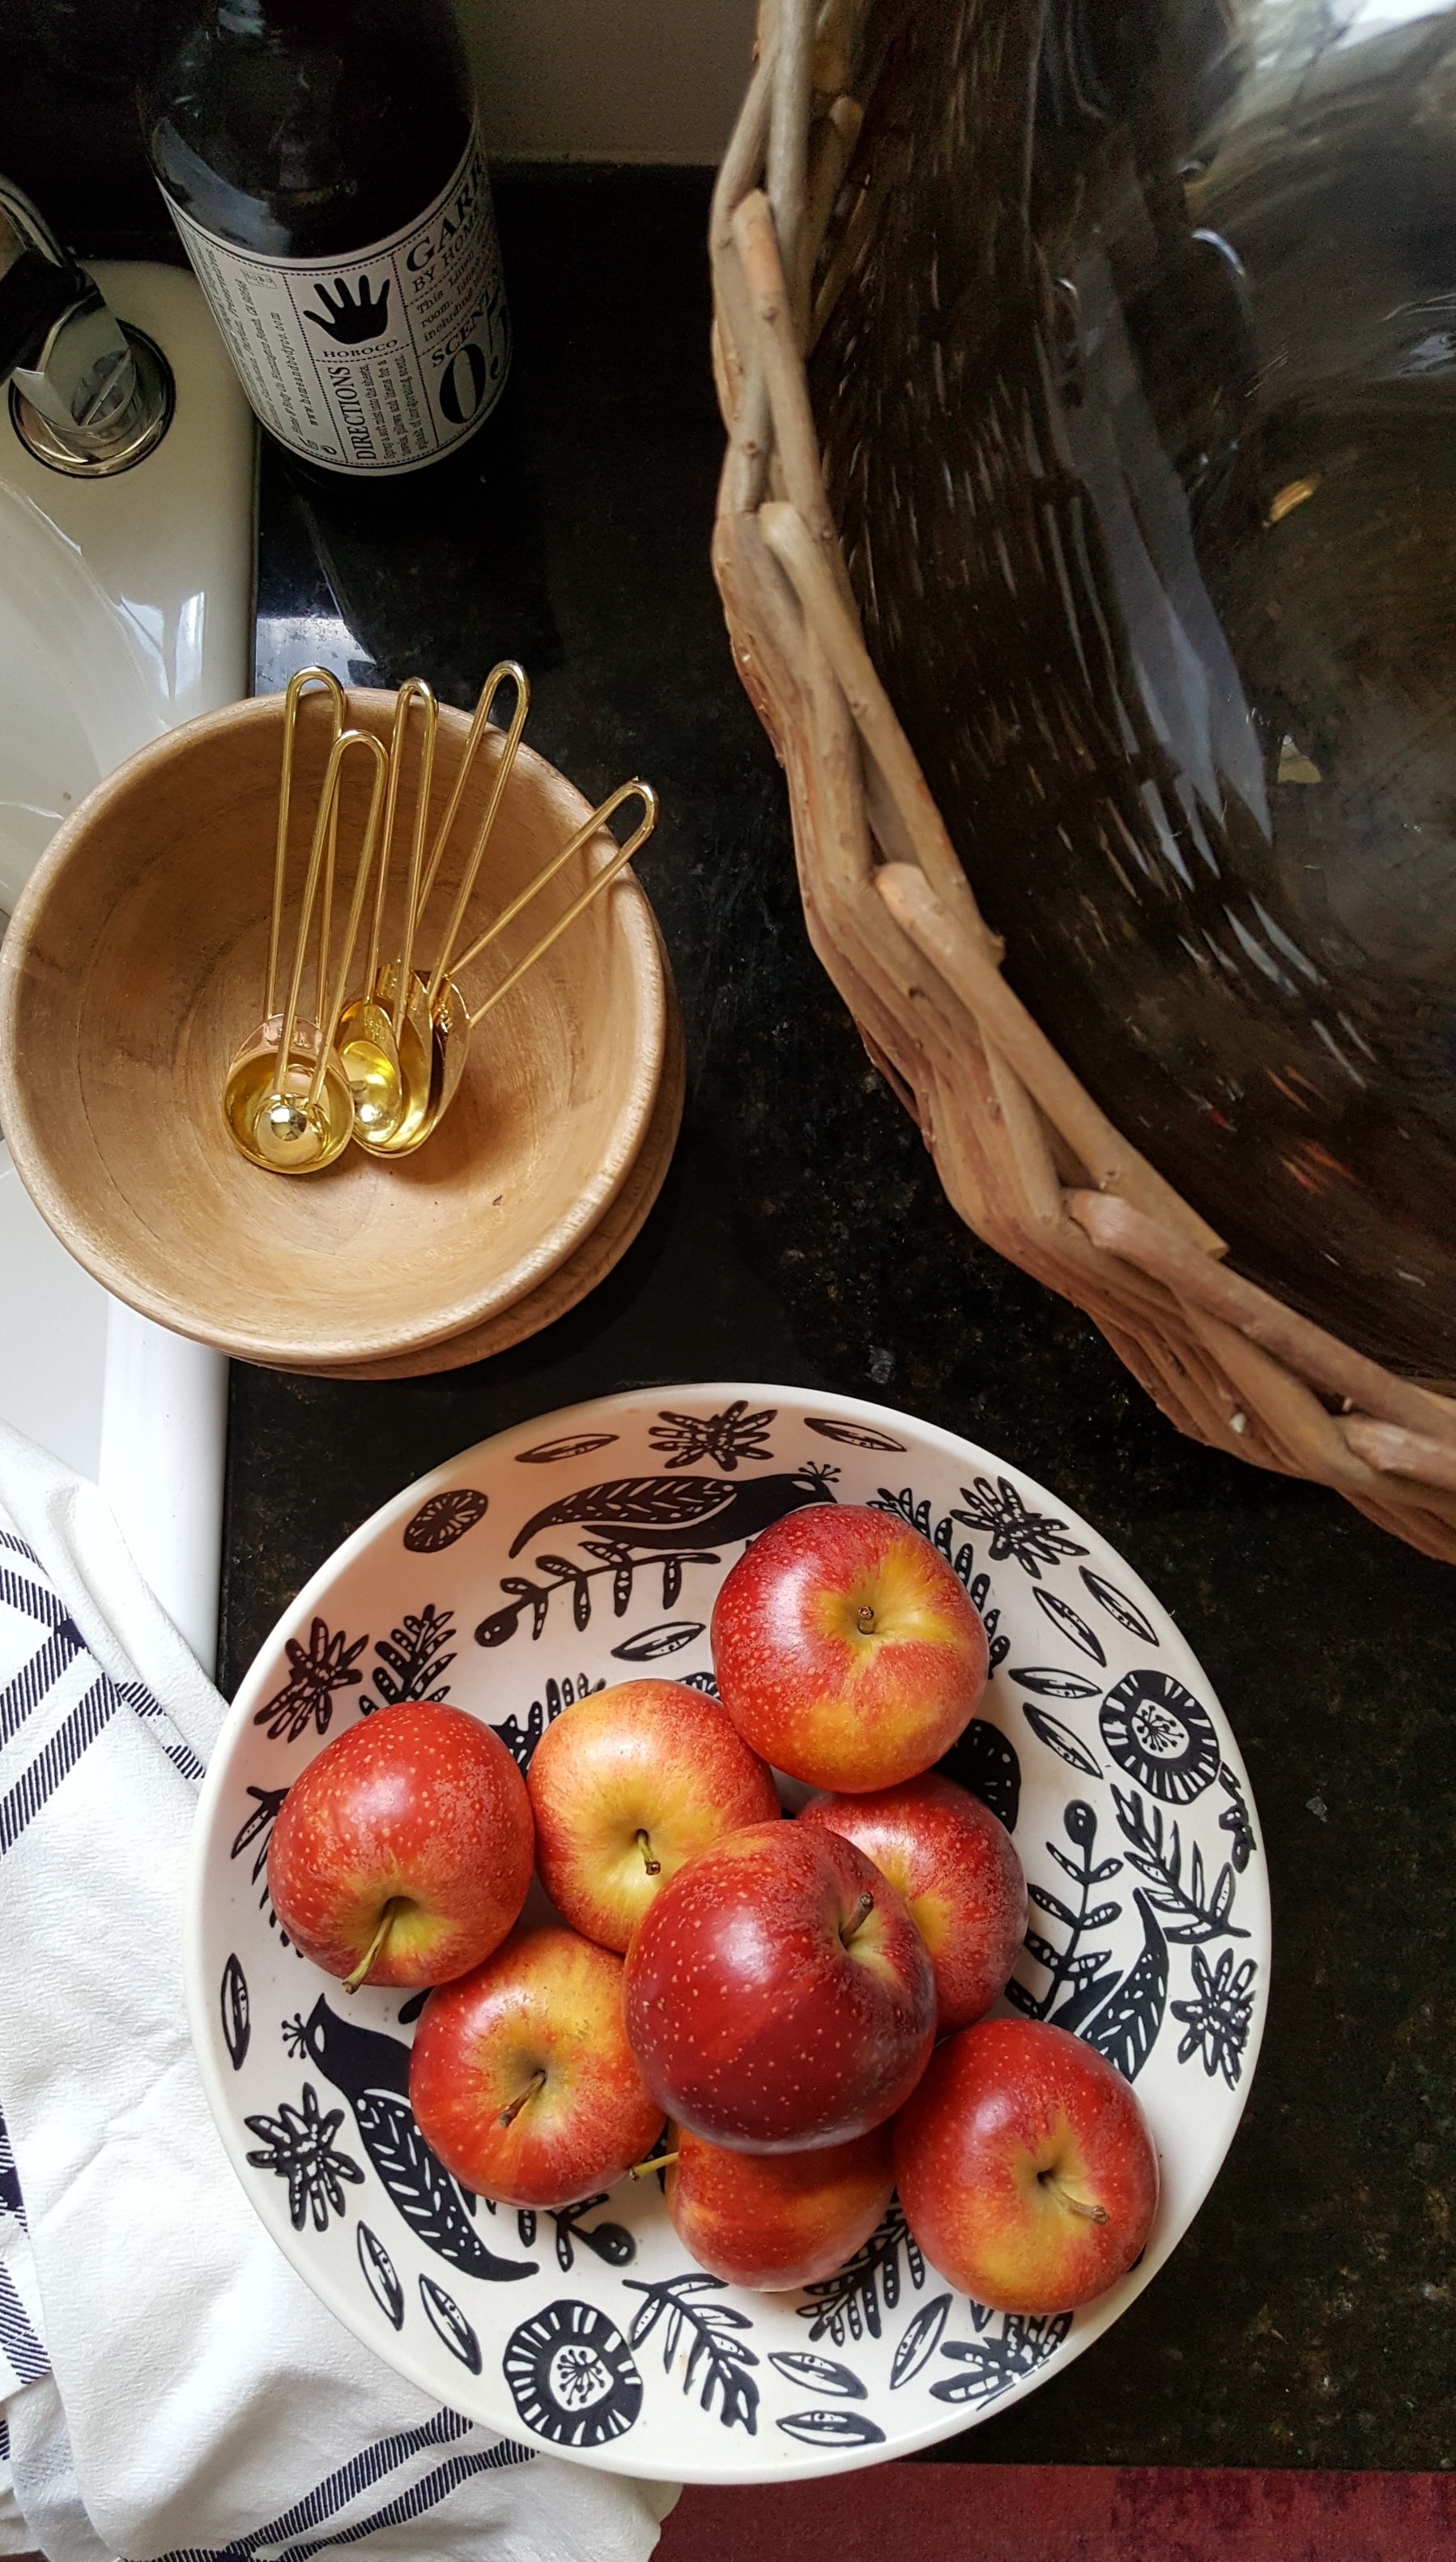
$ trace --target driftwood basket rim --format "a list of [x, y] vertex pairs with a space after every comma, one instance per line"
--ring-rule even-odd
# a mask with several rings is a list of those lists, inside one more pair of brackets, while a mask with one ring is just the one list
[[987, 925], [909, 743], [866, 649], [824, 488], [805, 362], [836, 294], [851, 242], [820, 274], [819, 254], [864, 114], [854, 91], [856, 45], [869, 0], [761, 0], [757, 64], [715, 190], [711, 222], [715, 375], [728, 438], [712, 554], [738, 670], [786, 769], [805, 917], [815, 950], [851, 1010], [867, 1048], [921, 1128], [953, 1206], [978, 1235], [1087, 1313], [1168, 1417], [1186, 1435], [1267, 1469], [1323, 1483], [1419, 1551], [1456, 1563], [1456, 1399], [1399, 1378], [1227, 1266], [1222, 1240], [1103, 1115], [1001, 974], [1001, 945]]

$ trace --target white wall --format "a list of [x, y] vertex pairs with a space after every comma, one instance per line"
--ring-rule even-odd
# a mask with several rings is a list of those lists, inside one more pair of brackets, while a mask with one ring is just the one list
[[639, 162], [714, 163], [722, 154], [749, 75], [756, 0], [456, 0], [470, 51], [489, 149], [499, 158], [575, 158]]

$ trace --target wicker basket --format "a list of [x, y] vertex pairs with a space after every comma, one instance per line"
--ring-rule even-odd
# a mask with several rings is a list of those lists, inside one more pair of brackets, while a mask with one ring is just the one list
[[762, 0], [757, 69], [718, 181], [712, 219], [716, 375], [729, 441], [715, 528], [714, 562], [740, 674], [787, 771], [804, 907], [814, 947], [853, 1013], [867, 1048], [921, 1128], [953, 1205], [982, 1238], [1085, 1310], [1165, 1412], [1185, 1434], [1269, 1469], [1322, 1482], [1419, 1550], [1456, 1562], [1456, 1401], [1399, 1379], [1226, 1267], [1221, 1240], [1103, 1116], [1001, 974], [1001, 944], [987, 927], [912, 751], [863, 643], [820, 468], [802, 350], [837, 279], [819, 255], [863, 116], [853, 86], [856, 42], [868, 0]]

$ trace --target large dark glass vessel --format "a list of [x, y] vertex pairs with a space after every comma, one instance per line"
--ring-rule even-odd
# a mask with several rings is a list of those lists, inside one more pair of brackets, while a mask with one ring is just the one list
[[449, 0], [212, 0], [144, 89], [140, 104], [151, 162], [256, 410], [290, 449], [332, 468], [388, 474], [421, 466], [476, 429], [504, 384], [509, 348], [492, 214], [468, 76]]
[[876, 0], [867, 41], [879, 67], [841, 220], [825, 256], [846, 274], [814, 355], [813, 384], [830, 488], [869, 641], [1018, 988], [1099, 1103], [1225, 1235], [1237, 1266], [1380, 1359], [1430, 1380], [1456, 1381], [1456, 10], [1381, 0]]

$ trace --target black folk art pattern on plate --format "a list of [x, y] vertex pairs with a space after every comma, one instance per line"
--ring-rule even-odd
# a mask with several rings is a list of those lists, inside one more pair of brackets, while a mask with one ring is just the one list
[[[1036, 1915], [1024, 1944], [1032, 1972], [1045, 1978], [1039, 1989], [1019, 1973], [1007, 1987], [1007, 1998], [1025, 2014], [1070, 2029], [1098, 2049], [1132, 2081], [1143, 2070], [1170, 2013], [1183, 2027], [1177, 2061], [1200, 2060], [1206, 2073], [1236, 2087], [1252, 2024], [1257, 1961], [1225, 1949], [1211, 1965], [1201, 1951], [1214, 1939], [1247, 1939], [1249, 1930], [1233, 1918], [1237, 1875], [1246, 1870], [1255, 1846], [1239, 1781], [1219, 1756], [1212, 1721], [1197, 1701], [1168, 1676], [1134, 1672], [1113, 1688], [1103, 1706], [1099, 1731], [1117, 1744], [1116, 1757], [1164, 1801], [1151, 1803], [1134, 1788], [1111, 1787], [1113, 1810], [1127, 1850], [1095, 1857], [1098, 1814], [1084, 1799], [1073, 1798], [1062, 1815], [1070, 1853], [1051, 1840], [1044, 1848], [1070, 1885], [1027, 1881]], [[1163, 1807], [1199, 1797], [1217, 1779], [1231, 1799], [1218, 1824], [1230, 1836], [1229, 1855], [1213, 1874], [1198, 1841], [1183, 1837]], [[1023, 1714], [1037, 1739], [1076, 1772], [1100, 1780], [1102, 1768], [1084, 1739], [1049, 1710], [1023, 1703]], [[1123, 1972], [1102, 1937], [1125, 1913], [1122, 1900], [1099, 1893], [1126, 1869], [1145, 1881], [1131, 1890], [1143, 1945]], [[1019, 1686], [1064, 1700], [1096, 1695], [1096, 1685], [1038, 1666], [1011, 1673]], [[1190, 1950], [1190, 1998], [1169, 2002], [1171, 1948]], [[1128, 1702], [1134, 1698], [1153, 1701], [1159, 1722], [1134, 1733]]]
[[[811, 1504], [832, 1500], [833, 1468], [807, 1466], [792, 1474], [765, 1474], [739, 1484], [698, 1474], [627, 1476], [579, 1489], [534, 1513], [513, 1539], [509, 1554], [515, 1558], [535, 1541], [559, 1535], [533, 1556], [534, 1576], [520, 1572], [500, 1577], [501, 1602], [475, 1628], [476, 1642], [487, 1649], [507, 1644], [528, 1616], [532, 1641], [543, 1636], [557, 1598], [567, 1603], [573, 1628], [586, 1631], [598, 1597], [609, 1597], [613, 1616], [626, 1617], [642, 1578], [651, 1578], [663, 1612], [671, 1612], [682, 1591], [686, 1568], [721, 1564], [723, 1550], [756, 1535], [787, 1514]], [[701, 1635], [703, 1621], [652, 1628], [617, 1651], [628, 1660], [654, 1660]]]
[[435, 1555], [451, 1547], [483, 1519], [488, 1508], [488, 1497], [479, 1490], [468, 1488], [447, 1489], [430, 1498], [415, 1514], [403, 1533], [404, 1549], [416, 1554]]
[[284, 2024], [283, 2037], [291, 2053], [306, 2057], [349, 2104], [361, 2145], [391, 2202], [416, 2241], [467, 2277], [495, 2283], [511, 2283], [537, 2275], [537, 2262], [506, 2257], [489, 2249], [477, 2229], [473, 2205], [422, 2135], [408, 2101], [410, 2049], [406, 2042], [339, 2015], [321, 1994], [306, 2018], [299, 2014]]
[[583, 1673], [559, 1681], [553, 1677], [544, 1684], [542, 1698], [531, 1701], [524, 1725], [512, 1714], [491, 1729], [524, 1773], [528, 1770], [533, 1753], [548, 1726], [569, 1707], [581, 1699], [607, 1686], [604, 1677], [595, 1681]]
[[284, 1642], [289, 1674], [281, 1688], [255, 1714], [254, 1721], [277, 1740], [296, 1743], [312, 1725], [320, 1738], [328, 1735], [337, 1699], [359, 1691], [358, 1709], [363, 1716], [406, 1700], [448, 1701], [451, 1687], [444, 1677], [456, 1658], [444, 1650], [457, 1640], [454, 1612], [426, 1600], [418, 1611], [403, 1613], [401, 1623], [374, 1642], [375, 1665], [361, 1669], [359, 1659], [371, 1641], [368, 1633], [351, 1639], [344, 1630], [331, 1630], [322, 1616], [313, 1618], [306, 1647], [293, 1638]]
[[642, 2382], [627, 2341], [602, 2309], [577, 2299], [559, 2299], [517, 2326], [507, 2344], [501, 2368], [520, 2420], [536, 2435], [553, 2444], [579, 2448], [597, 2448], [626, 2434], [637, 2422], [642, 2403]]
[[705, 1418], [661, 1409], [657, 1421], [648, 1430], [649, 1445], [662, 1456], [669, 1471], [707, 1461], [731, 1476], [744, 1461], [768, 1461], [774, 1456], [766, 1437], [778, 1414], [776, 1407], [749, 1412], [746, 1399], [736, 1399], [723, 1411]]
[[284, 1642], [289, 1671], [285, 1683], [255, 1715], [254, 1724], [266, 1728], [274, 1739], [298, 1740], [312, 1722], [320, 1738], [327, 1734], [332, 1717], [335, 1694], [361, 1688], [364, 1678], [355, 1661], [368, 1643], [367, 1634], [350, 1642], [344, 1631], [330, 1631], [322, 1616], [313, 1618], [306, 1647], [291, 1637]]
[[[1146, 1662], [1115, 1680], [1109, 1649], [1156, 1655], [1162, 1639], [1142, 1603], [1093, 1567], [1063, 1519], [1030, 1508], [1006, 1479], [977, 1478], [944, 1510], [910, 1488], [836, 1497], [834, 1466], [767, 1467], [777, 1410], [737, 1401], [707, 1417], [661, 1409], [647, 1434], [662, 1473], [605, 1478], [533, 1510], [510, 1545], [531, 1568], [500, 1577], [500, 1603], [474, 1630], [482, 1648], [590, 1625], [601, 1604], [629, 1628], [610, 1653], [624, 1664], [662, 1665], [703, 1637], [716, 1572], [698, 1592], [687, 1578], [789, 1513], [819, 1501], [865, 1500], [914, 1524], [950, 1562], [986, 1620], [994, 1670], [1009, 1652], [988, 1565], [1014, 1567], [1056, 1660], [1007, 1669], [1032, 1737], [1083, 1782], [1105, 1786], [1110, 1759], [1116, 1835], [1080, 1793], [1065, 1802], [1048, 1873], [1032, 1881], [1033, 1924], [1009, 1998], [1025, 2013], [1071, 2028], [1136, 2080], [1167, 2023], [1178, 2061], [1236, 2087], [1252, 2031], [1258, 1969], [1235, 1912], [1238, 1885], [1257, 1849], [1241, 1782], [1220, 1756], [1212, 1718], [1172, 1676]], [[548, 2239], [564, 2276], [585, 2252], [635, 2299], [620, 2328], [600, 2308], [562, 2297], [512, 2329], [501, 2367], [524, 2428], [553, 2445], [600, 2446], [635, 2426], [644, 2392], [635, 2353], [655, 2340], [670, 2382], [725, 2428], [756, 2436], [766, 2386], [794, 2399], [771, 2426], [804, 2446], [850, 2449], [884, 2442], [864, 2381], [835, 2351], [890, 2337], [889, 2391], [918, 2383], [939, 2402], [977, 2412], [1044, 2367], [1067, 2339], [1072, 2316], [1008, 2317], [927, 2286], [928, 2271], [897, 2205], [847, 2266], [806, 2291], [796, 2308], [814, 2347], [757, 2352], [754, 2319], [718, 2281], [695, 2269], [659, 2281], [628, 2277], [637, 2244], [604, 2192], [550, 2217], [513, 2218], [523, 2252]], [[539, 2275], [541, 2261], [488, 2248], [497, 2209], [460, 2188], [423, 2140], [408, 2104], [409, 2046], [342, 2016], [322, 1997], [283, 2028], [288, 2047], [346, 2102], [362, 2149], [408, 2235], [460, 2277], [498, 2284]], [[280, 1740], [326, 1734], [339, 1698], [367, 1713], [406, 1697], [448, 1698], [458, 1641], [454, 1610], [426, 1601], [375, 1643], [313, 1619], [307, 1643], [287, 1643], [288, 1678], [255, 1719]], [[365, 2172], [340, 2138], [346, 2106], [323, 2107], [313, 2079], [273, 2113], [249, 2118], [255, 2165], [285, 2181], [295, 2230], [343, 2216]], [[1015, 1829], [1022, 1791], [1017, 1749], [995, 1724], [978, 1718], [941, 1765]], [[528, 1709], [493, 1729], [524, 1771], [549, 1723], [605, 1680], [581, 1670], [541, 1681]], [[436, 1555], [472, 1531], [487, 1511], [485, 1495], [462, 1487], [422, 1505], [403, 1536], [412, 1554]], [[361, 2217], [354, 2230], [360, 2277], [384, 2321], [402, 2330], [414, 2300], [388, 2241]], [[480, 2373], [481, 2336], [441, 2280], [418, 2274], [416, 2306], [455, 2359]], [[231, 1855], [251, 1858], [265, 1909], [267, 1842], [284, 1791], [255, 1788]], [[218, 1989], [228, 2054], [241, 2072], [252, 2038], [248, 1986], [235, 1954]], [[882, 1453], [905, 1447], [874, 1427], [803, 1417], [820, 1439]], [[535, 1468], [581, 1459], [621, 1436], [569, 1435], [515, 1455]], [[1220, 1790], [1218, 1851], [1187, 1809]]]
[[627, 2279], [625, 2286], [642, 2298], [628, 2335], [632, 2348], [640, 2346], [657, 2331], [661, 2341], [663, 2374], [671, 2375], [681, 2346], [686, 2351], [681, 2390], [690, 2396], [695, 2390], [702, 2411], [714, 2410], [724, 2427], [741, 2426], [749, 2436], [756, 2434], [760, 2387], [752, 2371], [760, 2360], [741, 2335], [752, 2327], [751, 2317], [732, 2304], [716, 2300], [727, 2291], [725, 2282], [696, 2268], [658, 2284]]
[[260, 2140], [260, 2148], [249, 2151], [248, 2161], [287, 2181], [289, 2214], [293, 2229], [301, 2231], [310, 2215], [316, 2232], [326, 2231], [331, 2214], [341, 2217], [346, 2213], [344, 2182], [359, 2186], [364, 2180], [363, 2168], [333, 2141], [344, 2119], [342, 2107], [322, 2113], [313, 2084], [304, 2082], [298, 2107], [281, 2101], [276, 2115], [250, 2114], [244, 2122]]

